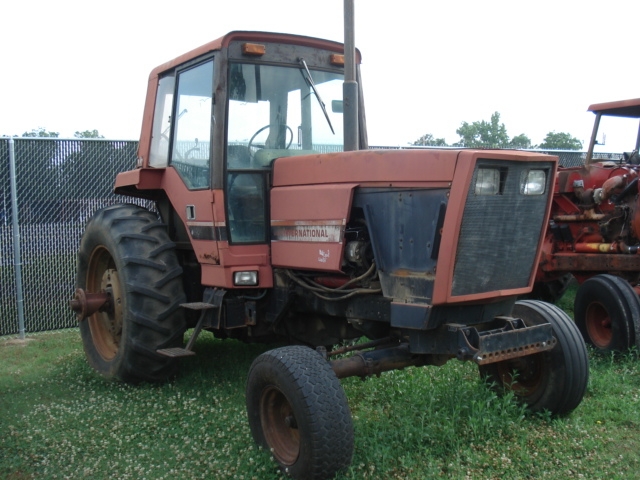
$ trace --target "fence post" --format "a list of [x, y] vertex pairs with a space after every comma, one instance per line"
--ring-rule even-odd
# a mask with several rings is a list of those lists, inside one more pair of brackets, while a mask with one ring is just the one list
[[25, 339], [24, 302], [21, 266], [20, 236], [18, 216], [17, 190], [16, 183], [16, 170], [14, 144], [14, 139], [9, 137], [9, 152], [10, 174], [10, 187], [12, 222], [13, 241], [14, 253], [14, 264], [16, 288], [16, 292], [18, 316], [19, 332], [20, 339]]

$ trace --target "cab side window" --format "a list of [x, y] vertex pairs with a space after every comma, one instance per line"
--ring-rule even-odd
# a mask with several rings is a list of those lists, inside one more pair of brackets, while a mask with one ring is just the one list
[[171, 156], [171, 165], [177, 170], [189, 189], [202, 189], [210, 187], [210, 146], [213, 122], [212, 98], [213, 84], [213, 59], [206, 62], [190, 68], [179, 73], [177, 80], [178, 86], [177, 90], [176, 103], [172, 118], [173, 138]]
[[171, 74], [159, 79], [158, 88], [156, 97], [149, 164], [152, 167], [166, 167], [168, 164], [169, 150], [170, 121], [173, 102], [173, 97], [175, 86], [175, 76]]

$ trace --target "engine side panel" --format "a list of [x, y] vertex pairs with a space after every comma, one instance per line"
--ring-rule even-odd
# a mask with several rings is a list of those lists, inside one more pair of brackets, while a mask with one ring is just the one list
[[272, 263], [274, 267], [340, 272], [344, 246], [344, 234], [350, 211], [355, 184], [340, 184], [336, 185], [275, 187], [271, 193], [271, 233]]

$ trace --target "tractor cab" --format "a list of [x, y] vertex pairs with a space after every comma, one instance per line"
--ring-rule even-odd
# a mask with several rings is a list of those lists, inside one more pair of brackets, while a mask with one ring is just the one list
[[585, 163], [587, 165], [593, 162], [611, 160], [599, 154], [594, 149], [611, 144], [623, 144], [628, 145], [622, 155], [623, 162], [629, 164], [640, 164], [640, 157], [638, 153], [640, 146], [640, 98], [596, 104], [591, 105], [588, 110], [594, 113], [596, 117]]
[[[268, 259], [270, 238], [269, 189], [272, 162], [277, 158], [343, 151], [343, 109], [344, 57], [342, 44], [323, 40], [284, 34], [253, 32], [232, 32], [223, 37], [188, 53], [153, 70], [150, 77], [139, 151], [139, 169], [118, 175], [115, 192], [139, 196], [146, 194], [157, 202], [162, 217], [167, 219], [185, 250], [192, 250], [201, 269], [204, 284], [225, 288], [242, 286], [266, 288], [272, 286], [272, 274]], [[245, 285], [236, 277], [251, 278]], [[366, 146], [363, 133], [362, 147]]]

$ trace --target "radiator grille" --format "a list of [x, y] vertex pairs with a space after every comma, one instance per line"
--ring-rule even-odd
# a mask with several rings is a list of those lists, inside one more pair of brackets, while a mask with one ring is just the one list
[[[478, 161], [466, 200], [457, 249], [452, 286], [452, 296], [458, 296], [526, 287], [535, 266], [537, 248], [543, 225], [548, 196], [552, 194], [552, 162], [514, 162], [483, 159]], [[476, 195], [475, 188], [476, 178], [480, 167], [501, 169], [501, 194], [491, 195]], [[520, 192], [521, 174], [533, 168], [547, 170], [547, 183], [544, 195], [525, 195]]]

